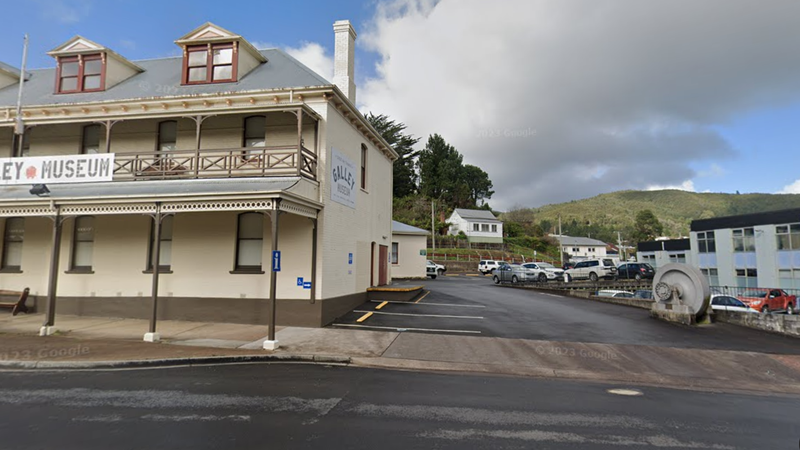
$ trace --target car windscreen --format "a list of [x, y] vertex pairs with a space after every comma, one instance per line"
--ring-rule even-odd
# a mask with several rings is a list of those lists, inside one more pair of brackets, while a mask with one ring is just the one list
[[547, 269], [553, 269], [556, 267], [551, 264], [547, 263], [538, 263], [540, 268]]
[[742, 295], [742, 297], [753, 298], [766, 298], [768, 292], [766, 291], [745, 291]]
[[608, 259], [604, 259], [603, 261], [603, 265], [608, 267], [610, 266], [614, 266], [614, 264], [612, 260]]

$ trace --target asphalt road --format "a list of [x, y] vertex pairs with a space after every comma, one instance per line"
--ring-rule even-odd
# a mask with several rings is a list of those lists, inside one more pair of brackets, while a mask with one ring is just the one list
[[797, 398], [698, 393], [641, 387], [642, 396], [623, 396], [607, 393], [607, 385], [501, 377], [436, 374], [291, 364], [273, 365], [263, 364], [125, 371], [52, 373], [0, 373], [0, 433], [3, 449], [251, 449], [399, 449], [420, 448], [455, 449], [639, 449], [684, 448], [707, 449], [796, 449], [800, 435]]
[[[436, 332], [483, 336], [538, 340], [640, 345], [746, 351], [788, 354], [800, 354], [800, 340], [723, 323], [690, 327], [667, 323], [650, 318], [647, 310], [562, 296], [525, 289], [518, 289], [494, 285], [489, 277], [442, 277], [425, 281], [425, 289], [432, 291], [417, 304], [391, 303], [376, 312], [374, 302], [365, 303], [333, 324], [379, 329]], [[358, 324], [357, 319], [370, 311], [375, 314]]]

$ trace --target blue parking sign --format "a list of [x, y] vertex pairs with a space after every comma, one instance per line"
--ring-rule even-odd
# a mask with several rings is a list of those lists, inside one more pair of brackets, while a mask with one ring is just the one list
[[311, 289], [312, 282], [304, 282], [303, 284], [303, 288], [306, 289]]
[[298, 277], [297, 280], [297, 286], [303, 286], [304, 282], [303, 277]]

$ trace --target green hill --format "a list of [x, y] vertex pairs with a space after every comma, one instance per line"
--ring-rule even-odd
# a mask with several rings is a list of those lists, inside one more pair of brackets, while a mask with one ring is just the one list
[[564, 234], [579, 235], [590, 234], [594, 237], [616, 243], [616, 230], [626, 234], [631, 230], [637, 212], [649, 208], [664, 226], [664, 234], [673, 237], [688, 236], [691, 220], [800, 207], [800, 194], [732, 194], [696, 193], [677, 190], [662, 190], [660, 191], [622, 191], [599, 195], [592, 198], [545, 206], [531, 210], [536, 221], [541, 225], [545, 232], [557, 231], [558, 218], [560, 214]]

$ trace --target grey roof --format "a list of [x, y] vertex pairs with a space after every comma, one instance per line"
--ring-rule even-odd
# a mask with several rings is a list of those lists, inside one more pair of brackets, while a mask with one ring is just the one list
[[429, 233], [428, 231], [409, 225], [393, 220], [392, 223], [392, 234], [418, 235], [428, 235]]
[[[56, 72], [55, 68], [30, 70], [29, 79], [24, 83], [23, 105], [43, 105], [109, 101], [195, 95], [230, 92], [243, 92], [276, 89], [327, 86], [332, 84], [289, 55], [278, 49], [267, 49], [259, 52], [269, 60], [245, 75], [239, 82], [181, 86], [182, 57], [131, 61], [145, 70], [118, 84], [100, 92], [65, 94], [54, 94]], [[17, 88], [15, 84], [0, 90], [0, 107], [16, 106]]]
[[572, 246], [570, 245], [581, 246], [601, 246], [605, 247], [606, 243], [602, 241], [595, 239], [584, 237], [561, 236], [556, 238], [558, 238], [561, 245]]
[[475, 219], [484, 221], [495, 222], [502, 222], [493, 215], [491, 211], [486, 210], [464, 209], [456, 208], [455, 211], [461, 218], [466, 219]]
[[[194, 179], [182, 180], [128, 181], [66, 184], [47, 184], [50, 194], [49, 199], [58, 200], [84, 200], [95, 199], [171, 197], [212, 195], [229, 193], [264, 194], [281, 192], [292, 187], [299, 181], [299, 177], [269, 177], [263, 178]], [[9, 185], [0, 187], [0, 202], [12, 201], [39, 200], [40, 198], [30, 194], [31, 185]]]

